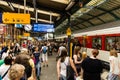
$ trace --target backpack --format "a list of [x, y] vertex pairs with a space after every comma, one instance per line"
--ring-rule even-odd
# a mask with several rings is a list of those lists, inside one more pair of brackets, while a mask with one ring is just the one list
[[46, 54], [47, 50], [45, 46], [43, 48], [43, 53]]

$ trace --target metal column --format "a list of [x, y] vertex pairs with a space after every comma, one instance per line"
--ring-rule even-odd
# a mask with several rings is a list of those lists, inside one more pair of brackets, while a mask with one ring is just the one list
[[[70, 50], [71, 52], [70, 47], [71, 35], [68, 35], [68, 56], [70, 56]], [[69, 28], [71, 28], [70, 17], [70, 15], [68, 15], [68, 22]]]
[[33, 0], [34, 11], [35, 17], [35, 21], [37, 24], [38, 20], [38, 17], [36, 5], [36, 0]]

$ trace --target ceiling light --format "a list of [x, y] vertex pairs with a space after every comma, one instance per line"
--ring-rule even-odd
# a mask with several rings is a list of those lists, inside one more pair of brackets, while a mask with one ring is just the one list
[[69, 10], [75, 3], [76, 2], [71, 1], [65, 9], [65, 10]]
[[68, 4], [69, 2], [69, 0], [51, 0], [51, 1], [60, 3], [64, 4]]
[[[17, 4], [13, 3], [10, 3], [14, 6], [12, 7], [23, 9], [24, 11], [24, 6], [22, 5]], [[45, 15], [50, 15], [50, 13], [51, 12], [42, 10], [38, 10], [37, 9], [38, 13], [47, 14]], [[27, 7], [26, 5], [26, 10], [28, 10], [32, 12], [34, 12], [34, 8], [30, 7]], [[7, 2], [3, 1], [0, 1], [0, 4], [8, 6]], [[52, 16], [59, 16], [61, 15], [57, 13], [53, 13], [52, 11]]]

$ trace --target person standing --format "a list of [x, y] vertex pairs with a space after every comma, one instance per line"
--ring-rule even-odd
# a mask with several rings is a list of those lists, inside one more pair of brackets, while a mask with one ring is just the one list
[[97, 57], [99, 53], [100, 52], [96, 49], [93, 49], [92, 52], [92, 56], [90, 57], [85, 58], [82, 63], [81, 65], [83, 70], [83, 80], [101, 80], [101, 75], [100, 74], [102, 73], [103, 67], [102, 63]]
[[118, 59], [118, 55], [116, 50], [111, 50], [110, 53], [109, 62], [110, 60], [110, 69], [108, 77], [108, 80], [120, 80], [120, 60]]
[[43, 47], [42, 45], [41, 53], [42, 52], [43, 65], [44, 68], [46, 64], [47, 68], [48, 66], [48, 52], [47, 54], [48, 48], [46, 42]]
[[23, 78], [25, 67], [23, 65], [19, 64], [13, 64], [10, 69], [9, 72], [9, 78], [11, 79], [5, 79], [8, 80], [21, 80], [22, 76]]
[[6, 56], [8, 57], [5, 57], [4, 62], [5, 63], [0, 66], [0, 75], [2, 78], [2, 80], [9, 80], [8, 73], [9, 70], [12, 64], [12, 57], [10, 56]]
[[78, 45], [76, 48], [75, 46], [73, 58], [75, 66], [77, 70], [78, 75], [80, 75], [81, 69], [82, 58], [82, 54], [80, 52], [80, 47]]
[[[64, 48], [61, 52], [61, 56], [58, 61], [57, 64], [57, 68], [58, 80], [74, 80], [74, 73], [75, 71], [76, 77], [78, 76], [77, 71], [74, 65], [73, 60], [69, 57], [67, 55], [67, 50], [65, 49]], [[69, 79], [67, 79], [67, 65], [69, 65], [70, 63], [70, 65], [74, 71], [72, 76], [71, 75]]]

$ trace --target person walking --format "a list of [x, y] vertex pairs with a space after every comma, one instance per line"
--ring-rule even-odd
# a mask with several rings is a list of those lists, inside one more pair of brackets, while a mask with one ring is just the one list
[[35, 63], [36, 71], [37, 75], [36, 73], [37, 76], [37, 79], [40, 80], [41, 67], [40, 55], [40, 51], [39, 51], [38, 47], [35, 47], [35, 50], [33, 54], [35, 58]]
[[108, 76], [108, 80], [120, 80], [120, 61], [118, 57], [117, 51], [115, 50], [111, 50], [110, 53], [109, 62], [110, 60], [110, 70]]
[[43, 47], [42, 45], [41, 53], [42, 51], [42, 57], [43, 63], [43, 67], [45, 67], [45, 64], [48, 68], [48, 52], [47, 54], [48, 48], [46, 42]]

